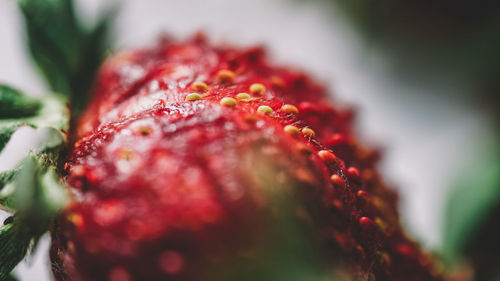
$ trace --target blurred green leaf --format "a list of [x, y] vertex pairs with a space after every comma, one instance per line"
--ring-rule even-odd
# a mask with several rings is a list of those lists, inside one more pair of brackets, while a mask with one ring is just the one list
[[497, 221], [500, 214], [500, 142], [493, 141], [491, 145], [484, 147], [486, 151], [480, 161], [474, 161], [477, 165], [465, 173], [457, 188], [451, 193], [445, 215], [444, 242], [444, 253], [449, 262], [455, 263], [465, 258], [473, 263], [476, 271], [476, 280], [497, 280], [500, 275], [498, 265], [500, 261], [500, 245], [497, 240], [500, 235], [500, 226]]
[[11, 184], [11, 188], [6, 187], [5, 189], [10, 191], [12, 199], [11, 204], [9, 208], [15, 210], [18, 214], [16, 215], [26, 221], [28, 218], [39, 225], [44, 221], [51, 218], [57, 211], [63, 207], [66, 201], [66, 194], [64, 190], [64, 186], [59, 182], [59, 178], [54, 166], [48, 166], [43, 158], [32, 154], [23, 163], [21, 169]]
[[[259, 233], [248, 245], [249, 254], [239, 256], [235, 255], [224, 261], [222, 259], [213, 264], [208, 265], [203, 274], [206, 281], [253, 281], [257, 280], [268, 281], [332, 281], [336, 280], [331, 265], [326, 262], [321, 254], [320, 245], [317, 241], [315, 230], [308, 222], [297, 215], [297, 209], [303, 204], [299, 186], [295, 181], [278, 182], [275, 175], [280, 169], [273, 160], [263, 157], [256, 159], [254, 171], [260, 182], [265, 183], [260, 190], [271, 203], [262, 213], [256, 210], [256, 216], [262, 216], [261, 219], [265, 224], [259, 227]], [[308, 210], [304, 208], [304, 212], [314, 214], [314, 210]]]
[[1, 152], [10, 139], [13, 134], [19, 127], [19, 125], [14, 123], [15, 124], [10, 124], [0, 125], [0, 152]]
[[[0, 105], [6, 107], [10, 104], [16, 104], [21, 107], [20, 103], [24, 103], [24, 105], [36, 104], [36, 110], [29, 112], [25, 111], [24, 114], [15, 117], [11, 114], [0, 118], [0, 152], [1, 152], [15, 131], [21, 127], [28, 126], [35, 128], [42, 128], [47, 127], [59, 132], [59, 134], [48, 134], [53, 137], [47, 143], [47, 148], [56, 146], [66, 138], [65, 133], [69, 128], [70, 115], [66, 99], [56, 94], [52, 94], [41, 99], [37, 99], [29, 98], [18, 91], [8, 88], [8, 94], [0, 96]], [[24, 107], [24, 109], [34, 107]]]
[[18, 0], [26, 25], [28, 44], [32, 57], [46, 81], [53, 91], [65, 94], [71, 101], [74, 110], [73, 114], [77, 114], [82, 108], [86, 100], [86, 95], [91, 86], [97, 70], [103, 59], [108, 49], [110, 23], [113, 19], [114, 11], [107, 12], [102, 19], [91, 28], [84, 27], [78, 19], [74, 9], [73, 0], [52, 0], [48, 1], [32, 0]]
[[[35, 100], [41, 105], [34, 116], [15, 118], [0, 118], [0, 148], [3, 148], [10, 138], [13, 133], [20, 127], [27, 126], [43, 129], [45, 134], [43, 145], [34, 152], [38, 160], [44, 167], [55, 166], [59, 159], [59, 153], [66, 141], [66, 132], [69, 128], [70, 117], [66, 100], [58, 95], [52, 94], [41, 100]], [[30, 173], [25, 172], [27, 163], [23, 163], [23, 170], [18, 168], [0, 173], [0, 206], [11, 210], [11, 197], [9, 193], [12, 190], [7, 187], [15, 184], [20, 181], [26, 180], [31, 178]], [[22, 184], [17, 183], [18, 188], [30, 187], [34, 185], [33, 181]], [[21, 93], [16, 90], [16, 95], [23, 97]], [[31, 172], [35, 172], [32, 168]]]
[[11, 222], [0, 228], [0, 280], [3, 280], [24, 257], [31, 247], [35, 246], [39, 238], [47, 231], [54, 217], [64, 206], [67, 203], [68, 197], [65, 191], [65, 187], [59, 181], [59, 177], [54, 166], [48, 166], [46, 160], [39, 156], [31, 155], [23, 162], [20, 172], [15, 177], [14, 181], [8, 184], [0, 193], [0, 204], [6, 209], [16, 213]]
[[0, 85], [0, 119], [7, 118], [15, 118], [31, 116], [36, 114], [41, 105], [39, 101], [31, 98], [12, 88], [4, 85]]
[[6, 225], [0, 228], [0, 281], [8, 280], [10, 273], [20, 261], [24, 258], [28, 251], [32, 240], [29, 231], [18, 222], [15, 219], [14, 222]]
[[331, 7], [335, 16], [343, 15], [347, 21], [361, 36], [369, 51], [376, 51], [399, 81], [431, 85], [437, 82], [457, 87], [457, 91], [441, 91], [453, 97], [466, 98], [487, 107], [499, 118], [500, 94], [499, 96], [500, 83], [498, 77], [500, 61], [497, 51], [500, 47], [500, 1], [493, 0], [473, 1], [433, 0], [320, 0]]
[[0, 172], [0, 191], [2, 190], [4, 186], [13, 180], [18, 171], [18, 169], [12, 169], [14, 170], [3, 171], [5, 172]]
[[446, 239], [446, 243], [445, 247], [448, 253], [448, 256], [455, 257], [466, 247], [468, 241], [472, 239], [472, 236], [476, 235], [487, 218], [489, 213], [493, 211], [500, 198], [500, 162], [492, 164], [489, 168], [481, 170], [477, 177], [470, 178], [463, 181], [461, 186], [455, 191], [450, 199], [447, 212]]
[[11, 274], [7, 277], [6, 281], [19, 281], [19, 279], [15, 276], [12, 274]]
[[36, 244], [41, 235], [47, 231], [54, 216], [64, 205], [67, 199], [64, 187], [59, 181], [59, 177], [56, 170], [59, 159], [59, 154], [66, 144], [66, 132], [69, 128], [70, 115], [66, 99], [56, 94], [52, 94], [41, 99], [29, 98], [20, 92], [9, 87], [0, 86], [0, 108], [2, 112], [0, 119], [0, 152], [16, 130], [24, 126], [42, 129], [45, 134], [42, 146], [32, 153], [18, 168], [0, 173], [0, 208], [15, 214], [13, 221], [0, 228], [0, 280], [7, 280], [11, 271], [24, 257], [32, 246]]

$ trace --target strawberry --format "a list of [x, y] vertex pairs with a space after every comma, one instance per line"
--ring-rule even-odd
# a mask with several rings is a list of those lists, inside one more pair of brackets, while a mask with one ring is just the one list
[[270, 64], [262, 48], [243, 49], [227, 46], [213, 46], [200, 34], [187, 41], [180, 42], [165, 37], [154, 47], [120, 53], [108, 59], [101, 68], [90, 104], [79, 121], [73, 150], [65, 166], [65, 180], [71, 187], [73, 201], [60, 216], [54, 228], [51, 254], [53, 271], [57, 280], [129, 281], [134, 280], [403, 280], [441, 280], [432, 258], [405, 234], [400, 224], [397, 209], [397, 194], [384, 183], [376, 169], [379, 153], [359, 143], [352, 129], [353, 112], [331, 104], [325, 89], [302, 72]]

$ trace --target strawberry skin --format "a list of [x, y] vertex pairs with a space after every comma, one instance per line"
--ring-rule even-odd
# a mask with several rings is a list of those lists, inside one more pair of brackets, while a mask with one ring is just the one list
[[384, 184], [376, 169], [378, 153], [359, 144], [352, 130], [352, 112], [332, 105], [324, 88], [299, 71], [270, 65], [262, 48], [241, 49], [225, 46], [213, 46], [200, 35], [183, 42], [163, 38], [155, 47], [121, 53], [110, 58], [102, 66], [90, 105], [79, 122], [74, 150], [65, 166], [66, 180], [75, 198], [54, 227], [51, 254], [54, 274], [57, 280], [129, 281], [134, 280], [282, 280], [320, 279], [327, 280], [442, 280], [434, 267], [434, 261], [403, 233], [397, 213], [397, 194]]

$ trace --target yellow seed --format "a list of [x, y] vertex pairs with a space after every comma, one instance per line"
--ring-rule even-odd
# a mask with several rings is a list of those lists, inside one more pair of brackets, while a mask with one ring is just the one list
[[376, 253], [375, 254], [377, 259], [380, 264], [390, 265], [391, 263], [391, 258], [389, 254], [385, 252], [380, 251], [376, 251]]
[[357, 253], [363, 258], [361, 259], [365, 259], [366, 257], [366, 253], [364, 249], [361, 245], [357, 245], [356, 248]]
[[273, 113], [273, 111], [271, 107], [264, 105], [260, 106], [259, 106], [257, 110], [260, 114], [267, 115], [269, 115]]
[[245, 100], [250, 98], [251, 96], [247, 93], [240, 93], [236, 95], [236, 99], [241, 100]]
[[185, 99], [187, 101], [193, 101], [198, 100], [202, 98], [200, 94], [196, 93], [190, 93], [192, 94], [188, 94]]
[[151, 132], [151, 128], [146, 126], [141, 126], [139, 129], [139, 133], [144, 136], [149, 135]]
[[201, 92], [206, 92], [208, 89], [208, 85], [206, 83], [199, 81], [198, 82], [194, 82], [191, 87], [194, 91]]
[[375, 223], [382, 232], [386, 232], [387, 230], [387, 225], [381, 218], [377, 217], [376, 219], [375, 217]]
[[300, 135], [300, 131], [296, 126], [290, 125], [288, 125], [284, 127], [284, 131], [289, 134], [291, 135], [298, 136]]
[[234, 72], [229, 70], [221, 70], [217, 72], [217, 77], [219, 81], [219, 82], [224, 83], [228, 83], [232, 82], [235, 77], [236, 76]]
[[281, 78], [277, 76], [272, 76], [270, 79], [270, 81], [271, 85], [277, 88], [284, 88], [285, 84], [284, 80]]
[[131, 150], [127, 149], [121, 149], [119, 152], [119, 157], [121, 157], [121, 158], [126, 160], [130, 160], [132, 159], [134, 155], [132, 154], [134, 154]]
[[[68, 252], [72, 254], [72, 255], [76, 254], [76, 248], [74, 243], [70, 241], [68, 241], [67, 244], [67, 248]], [[63, 254], [61, 258], [64, 258], [64, 254]], [[62, 250], [61, 253], [63, 253]]]
[[81, 214], [77, 213], [71, 213], [68, 218], [74, 225], [79, 226], [79, 227], [83, 225], [84, 221], [83, 216]]
[[316, 134], [315, 131], [307, 127], [306, 127], [302, 129], [301, 132], [304, 136], [312, 138], [313, 136], [314, 138]]
[[312, 152], [311, 148], [307, 145], [302, 143], [298, 143], [296, 147], [299, 152], [305, 155], [310, 155]]
[[249, 113], [245, 115], [245, 121], [247, 121], [249, 123], [254, 123], [258, 121], [259, 120], [259, 116], [257, 114], [251, 113]]
[[259, 94], [259, 95], [263, 93], [266, 89], [266, 88], [263, 84], [259, 83], [253, 83], [249, 88], [250, 92], [253, 94]]
[[289, 104], [286, 104], [281, 107], [281, 111], [287, 114], [298, 114], [299, 112], [297, 107], [293, 105]]
[[220, 103], [222, 106], [233, 107], [237, 105], [237, 103], [235, 99], [230, 97], [225, 97], [220, 100]]
[[332, 151], [326, 150], [322, 150], [318, 152], [318, 157], [319, 155], [320, 159], [326, 162], [335, 162], [337, 159], [336, 155], [331, 152]]

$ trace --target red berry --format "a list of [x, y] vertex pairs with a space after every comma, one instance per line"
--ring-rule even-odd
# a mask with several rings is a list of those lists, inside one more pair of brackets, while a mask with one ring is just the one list
[[349, 167], [346, 172], [349, 177], [355, 179], [359, 178], [360, 174], [359, 170], [357, 168], [353, 167]]
[[[51, 254], [56, 280], [102, 281], [170, 280], [175, 281], [222, 280], [232, 269], [241, 268], [240, 273], [255, 269], [271, 256], [276, 264], [289, 261], [302, 265], [311, 258], [315, 264], [312, 268], [324, 268], [326, 274], [361, 276], [385, 280], [441, 280], [416, 259], [399, 260], [409, 252], [396, 244], [411, 244], [398, 222], [395, 194], [378, 177], [373, 157], [364, 157], [351, 128], [352, 112], [328, 104], [329, 95], [323, 87], [304, 74], [270, 64], [261, 49], [241, 49], [225, 46], [214, 47], [198, 36], [186, 42], [164, 41], [153, 47], [119, 54], [107, 60], [100, 70], [91, 102], [78, 123], [75, 146], [65, 166], [67, 184], [71, 186], [74, 200], [56, 224]], [[392, 236], [373, 231], [375, 224], [368, 216], [386, 224]], [[368, 182], [355, 167], [374, 172]], [[360, 204], [356, 198], [368, 200], [368, 191], [373, 195], [373, 204]], [[420, 258], [426, 255], [416, 246], [411, 254]], [[302, 258], [304, 249], [308, 249], [307, 259]], [[338, 144], [334, 154], [329, 146]], [[346, 170], [344, 162], [353, 166]], [[339, 263], [347, 266], [339, 270]]]

